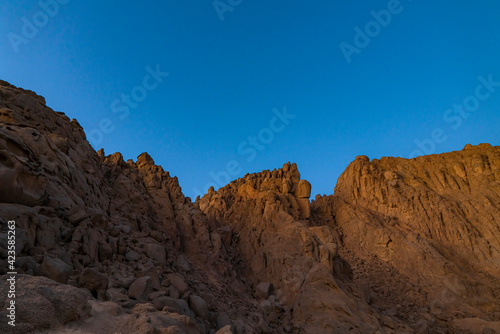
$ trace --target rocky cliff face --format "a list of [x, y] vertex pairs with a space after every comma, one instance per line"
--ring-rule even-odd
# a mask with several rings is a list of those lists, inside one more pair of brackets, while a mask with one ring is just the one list
[[281, 169], [248, 175], [215, 192], [211, 190], [198, 203], [210, 223], [223, 227], [226, 226], [232, 230], [234, 235], [233, 245], [240, 259], [239, 268], [239, 277], [246, 277], [251, 286], [258, 286], [264, 282], [272, 282], [274, 292], [270, 291], [261, 297], [266, 298], [272, 293], [271, 301], [280, 300], [274, 307], [274, 312], [265, 312], [265, 321], [272, 326], [279, 323], [303, 333], [337, 332], [341, 333], [351, 331], [363, 333], [375, 332], [381, 328], [376, 316], [362, 297], [362, 293], [352, 280], [352, 274], [349, 264], [338, 256], [337, 247], [338, 238], [328, 226], [312, 226], [310, 219], [310, 183], [301, 179], [296, 165], [288, 163]]
[[[385, 158], [370, 161], [366, 156], [357, 157], [339, 178], [334, 195], [317, 198], [313, 205], [319, 220], [342, 233], [342, 245], [352, 261], [380, 261], [405, 281], [398, 289], [405, 291], [406, 298], [397, 300], [401, 309], [415, 319], [422, 313], [430, 315], [421, 323], [451, 322], [456, 318], [479, 317], [498, 320], [498, 301], [500, 290], [500, 245], [499, 240], [500, 218], [500, 147], [493, 147], [487, 143], [476, 146], [467, 145], [462, 151], [421, 157], [415, 159]], [[360, 271], [366, 275], [377, 274], [376, 269], [361, 265]], [[385, 275], [391, 280], [395, 275]]]
[[[0, 274], [7, 273], [7, 220], [15, 220], [18, 282], [17, 333], [78, 330], [84, 333], [370, 333], [493, 333], [500, 328], [500, 148], [485, 144], [467, 147], [462, 151], [413, 159], [385, 158], [369, 161], [368, 157], [357, 157], [339, 178], [334, 195], [309, 200], [311, 185], [300, 177], [297, 165], [288, 163], [279, 169], [248, 175], [193, 202], [183, 195], [178, 182], [145, 152], [134, 161], [125, 161], [120, 153], [110, 155], [91, 149], [78, 122], [48, 108], [43, 97], [0, 81]], [[6, 297], [0, 299], [1, 318], [6, 319]], [[6, 276], [1, 276], [0, 291], [4, 297], [7, 288]], [[13, 331], [1, 320], [0, 332]]]

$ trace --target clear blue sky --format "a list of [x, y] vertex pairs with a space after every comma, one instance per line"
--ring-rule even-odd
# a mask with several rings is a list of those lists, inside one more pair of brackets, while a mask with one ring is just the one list
[[[488, 142], [500, 145], [500, 3], [496, 1], [457, 1], [435, 2], [419, 0], [385, 1], [278, 1], [220, 0], [218, 4], [223, 21], [211, 1], [66, 1], [57, 8], [23, 0], [2, 2], [0, 26], [0, 78], [44, 96], [49, 106], [78, 120], [89, 135], [93, 129], [101, 130], [102, 138], [94, 148], [104, 148], [107, 155], [119, 150], [128, 160], [147, 150], [157, 163], [178, 177], [185, 194], [193, 197], [213, 181], [210, 172], [218, 174], [222, 183], [227, 173], [234, 179], [247, 173], [280, 167], [287, 161], [296, 162], [303, 177], [312, 183], [314, 194], [331, 194], [339, 175], [358, 154], [378, 159], [383, 156], [409, 156], [429, 152], [438, 153], [461, 149], [468, 143]], [[274, 114], [285, 108], [287, 113], [296, 116], [285, 124]], [[146, 69], [155, 72], [157, 66], [168, 75], [155, 82]], [[390, 19], [382, 11], [377, 24], [371, 12], [389, 9]], [[468, 102], [470, 113], [452, 107]], [[369, 28], [369, 42], [355, 31], [356, 26], [364, 35]], [[351, 51], [349, 64], [341, 46]], [[130, 94], [128, 107], [119, 99]], [[424, 149], [419, 149], [416, 140], [424, 144]], [[480, 76], [491, 84], [481, 84]], [[256, 138], [252, 145], [249, 135]], [[49, 5], [53, 0], [41, 0]]]

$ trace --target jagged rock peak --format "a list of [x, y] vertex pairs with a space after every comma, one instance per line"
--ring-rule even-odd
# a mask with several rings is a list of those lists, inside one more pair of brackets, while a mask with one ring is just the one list
[[205, 196], [198, 201], [201, 209], [207, 208], [210, 202], [223, 200], [226, 206], [230, 206], [237, 201], [247, 200], [266, 201], [270, 199], [276, 201], [283, 205], [285, 211], [289, 212], [293, 217], [306, 219], [310, 217], [310, 204], [309, 199], [311, 192], [311, 184], [306, 180], [301, 180], [300, 175], [296, 163], [286, 162], [281, 169], [265, 170], [259, 173], [247, 174], [243, 177], [215, 191], [212, 187]]
[[144, 152], [138, 156], [136, 164], [139, 166], [146, 165], [155, 165], [153, 158], [146, 152]]
[[466, 150], [472, 150], [477, 148], [478, 149], [488, 149], [492, 148], [492, 145], [488, 143], [481, 143], [477, 145], [474, 145], [468, 144], [463, 148], [464, 152]]

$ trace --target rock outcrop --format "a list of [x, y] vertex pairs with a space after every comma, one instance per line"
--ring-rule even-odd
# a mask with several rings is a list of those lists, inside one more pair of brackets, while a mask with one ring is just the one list
[[[85, 320], [90, 316], [91, 310], [91, 305], [87, 301], [90, 297], [88, 291], [78, 289], [72, 286], [58, 283], [50, 279], [43, 277], [37, 277], [26, 275], [17, 275], [15, 282], [16, 289], [15, 308], [15, 331], [21, 333], [25, 333], [57, 327], [71, 322]], [[12, 276], [0, 276], [0, 292], [2, 296], [0, 307], [0, 315], [3, 319], [0, 323], [0, 331], [3, 333], [11, 333], [13, 328], [6, 323], [14, 318], [7, 318], [10, 313], [7, 296], [12, 283], [6, 280]]]
[[[340, 177], [333, 196], [318, 197], [312, 206], [318, 220], [342, 233], [342, 250], [350, 252], [350, 259], [365, 262], [374, 262], [374, 257], [407, 282], [399, 288], [406, 291], [405, 298], [396, 301], [400, 306], [399, 312], [427, 324], [445, 323], [462, 317], [478, 317], [484, 320], [494, 320], [495, 312], [499, 312], [500, 281], [500, 147], [493, 147], [487, 143], [476, 146], [468, 145], [461, 151], [410, 159], [392, 158], [375, 159], [371, 161], [365, 156], [357, 157]], [[364, 270], [365, 275], [375, 274], [373, 269]], [[429, 315], [422, 319], [422, 313]]]
[[[268, 301], [262, 307], [265, 316], [262, 323], [270, 325], [272, 331], [276, 331], [277, 324], [286, 324], [287, 329], [296, 332], [312, 333], [327, 332], [344, 332], [349, 331], [362, 333], [375, 332], [381, 327], [367, 303], [360, 297], [361, 293], [352, 280], [352, 273], [348, 263], [338, 256], [336, 242], [337, 238], [329, 228], [315, 226], [309, 221], [310, 213], [309, 197], [311, 188], [309, 182], [302, 180], [295, 164], [286, 163], [281, 169], [248, 175], [220, 189], [216, 192], [212, 190], [197, 202], [211, 224], [231, 229], [233, 236], [231, 244], [237, 252], [237, 258], [232, 258], [231, 263], [239, 262], [236, 267], [237, 276], [246, 278], [253, 289], [256, 297]], [[222, 258], [232, 257], [222, 246], [218, 251]], [[270, 282], [274, 288], [271, 296]], [[260, 330], [268, 330], [265, 326]]]
[[[11, 328], [0, 322], [0, 332], [65, 332], [78, 329], [84, 333], [363, 333], [494, 333], [500, 320], [500, 148], [488, 145], [468, 146], [462, 151], [411, 159], [387, 158], [372, 161], [362, 156], [353, 161], [339, 179], [333, 196], [318, 196], [311, 202], [311, 183], [302, 179], [295, 163], [285, 163], [282, 168], [247, 175], [194, 201], [183, 195], [178, 181], [143, 152], [135, 161], [125, 161], [120, 153], [106, 155], [103, 150], [94, 152], [78, 122], [46, 107], [44, 98], [0, 80], [0, 274], [7, 274], [7, 221], [16, 221], [16, 253], [18, 326]], [[2, 276], [0, 294], [6, 299], [7, 280]], [[0, 305], [1, 318], [6, 320], [7, 303]]]

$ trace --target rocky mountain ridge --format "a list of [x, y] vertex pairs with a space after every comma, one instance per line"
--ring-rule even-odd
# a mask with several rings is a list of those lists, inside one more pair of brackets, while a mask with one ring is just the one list
[[[247, 175], [194, 201], [184, 196], [177, 181], [145, 152], [134, 161], [125, 161], [120, 153], [110, 155], [92, 150], [79, 123], [46, 106], [43, 97], [1, 81], [0, 86], [0, 198], [0, 271], [7, 273], [6, 220], [16, 220], [16, 264], [18, 273], [17, 320], [15, 331], [6, 325], [7, 304], [0, 302], [0, 331], [7, 332], [156, 333], [490, 333], [500, 332], [500, 147], [487, 144], [466, 147], [461, 151], [410, 159], [357, 157], [340, 177], [333, 195], [310, 198], [311, 184], [301, 178], [296, 164], [286, 163], [282, 168]], [[1, 277], [0, 294], [7, 295], [6, 276]]]

